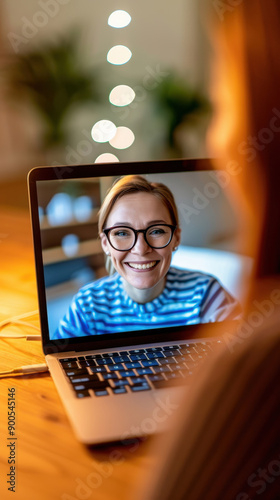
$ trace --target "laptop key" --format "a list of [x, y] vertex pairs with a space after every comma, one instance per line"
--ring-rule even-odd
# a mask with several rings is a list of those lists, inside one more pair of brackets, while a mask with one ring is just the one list
[[122, 355], [124, 356], [114, 356], [112, 359], [114, 363], [117, 363], [130, 362], [130, 358], [126, 355]]
[[80, 366], [83, 367], [89, 366], [88, 365], [88, 364], [90, 361], [83, 359], [84, 360], [80, 360], [78, 361]]
[[178, 378], [183, 378], [182, 374], [179, 372], [169, 372], [171, 373], [166, 373], [165, 375], [167, 380], [172, 380]]
[[147, 361], [143, 360], [142, 362], [142, 366], [144, 367], [148, 367], [159, 366], [159, 362], [158, 364], [157, 360], [151, 360]]
[[173, 366], [172, 367], [172, 371], [177, 371], [188, 370], [189, 368], [181, 364], [177, 364]]
[[78, 385], [73, 384], [73, 386], [74, 390], [78, 391], [87, 389], [91, 389], [102, 390], [107, 388], [105, 387], [109, 387], [109, 381], [105, 381], [93, 380], [94, 381], [85, 382], [81, 384], [76, 384]]
[[76, 361], [72, 361], [74, 362], [61, 362], [61, 364], [64, 369], [69, 368], [77, 369], [79, 368]]
[[71, 358], [64, 358], [59, 360], [61, 364], [65, 363], [72, 362], [76, 361], [78, 359], [75, 357]]
[[148, 383], [144, 384], [135, 384], [131, 386], [130, 387], [133, 392], [137, 392], [146, 390], [150, 390], [151, 388], [148, 384]]
[[148, 359], [153, 360], [151, 359], [162, 358], [164, 357], [164, 354], [162, 352], [158, 351], [154, 352], [151, 352], [147, 353], [147, 355]]
[[73, 385], [74, 390], [77, 391], [82, 391], [86, 389], [86, 386], [82, 384], [78, 385], [80, 384], [76, 385]]
[[164, 375], [158, 374], [154, 374], [152, 375], [148, 375], [148, 379], [152, 382], [157, 381], [167, 380], [162, 376]]
[[[139, 362], [135, 361], [137, 362], [129, 362], [125, 363], [125, 367], [128, 369], [140, 368], [142, 367]], [[142, 362], [145, 363], [145, 361]]]
[[163, 359], [159, 359], [159, 363], [161, 366], [166, 365], [171, 363], [169, 362], [173, 363], [171, 362], [175, 363], [176, 362], [172, 359], [174, 358], [169, 358], [165, 359], [165, 358]]
[[195, 344], [195, 348], [194, 348], [196, 352], [200, 354], [201, 353], [208, 352], [208, 349], [206, 349], [206, 346], [202, 344]]
[[100, 358], [102, 359], [97, 359], [96, 362], [98, 366], [107, 365], [112, 364], [112, 359], [110, 358]]
[[122, 370], [124, 371], [119, 371], [120, 376], [123, 377], [133, 377], [135, 376], [135, 372], [132, 370]]
[[88, 390], [83, 390], [85, 391], [76, 391], [75, 394], [76, 397], [81, 399], [86, 397], [90, 397], [91, 396]]
[[109, 395], [108, 391], [106, 390], [94, 390], [94, 392], [95, 396], [99, 397], [100, 396], [105, 396]]
[[125, 379], [117, 379], [119, 380], [114, 380], [112, 381], [114, 385], [114, 387], [119, 387], [127, 385], [129, 385], [129, 381]]
[[112, 372], [113, 373], [103, 373], [101, 374], [104, 380], [117, 379], [118, 381], [118, 377], [116, 373]]
[[92, 367], [90, 366], [89, 368], [91, 373], [108, 373], [105, 367], [104, 366], [96, 367]]
[[78, 368], [76, 369], [68, 369], [64, 370], [65, 374], [69, 377], [77, 375], [83, 376], [81, 375], [88, 375], [89, 372], [88, 372], [86, 368], [82, 369], [78, 369]]
[[193, 353], [189, 355], [189, 357], [192, 361], [196, 363], [197, 362], [202, 361], [200, 360], [205, 359], [204, 356], [198, 354], [194, 352], [191, 352]]
[[169, 372], [171, 371], [169, 367], [167, 366], [160, 366], [156, 367], [153, 367], [154, 373], [164, 373]]
[[187, 348], [183, 348], [182, 347], [181, 352], [183, 355], [191, 354], [194, 350], [194, 349]]
[[107, 366], [109, 371], [116, 371], [123, 370], [124, 368], [123, 364], [119, 364], [121, 363], [117, 364], [108, 364]]
[[146, 379], [143, 377], [131, 377], [131, 379], [130, 379], [132, 384], [134, 385], [140, 383], [140, 384], [147, 383]]
[[126, 386], [119, 386], [121, 387], [112, 388], [112, 392], [115, 394], [122, 394], [127, 393], [127, 391], [125, 387]]
[[[136, 369], [137, 376], [138, 375], [146, 375], [154, 373], [152, 372], [151, 368], [147, 367], [148, 368], [140, 368]], [[131, 375], [134, 376], [134, 375], [135, 374]]]
[[132, 354], [130, 355], [131, 361], [143, 360], [147, 360], [148, 359], [146, 355], [147, 354], [141, 353], [143, 354]]
[[92, 359], [88, 359], [87, 362], [87, 366], [91, 367], [96, 366], [97, 366], [97, 360]]
[[89, 381], [88, 377], [71, 377], [70, 380], [73, 384], [76, 383], [81, 383]]
[[148, 352], [152, 352], [161, 351], [164, 349], [161, 347], [153, 347], [149, 348], [146, 348], [145, 351]]
[[161, 359], [160, 358], [159, 363], [161, 366], [165, 365], [169, 364], [167, 365], [175, 364], [173, 365], [177, 364], [177, 362], [174, 358], [170, 357], [169, 357], [165, 359]]
[[75, 384], [77, 383], [81, 383], [93, 381], [99, 381], [98, 375], [96, 374], [92, 375], [88, 374], [85, 376], [76, 376], [70, 377], [70, 379], [71, 383]]
[[172, 357], [181, 356], [181, 354], [179, 350], [166, 350], [168, 351], [164, 351], [164, 356], [167, 357]]

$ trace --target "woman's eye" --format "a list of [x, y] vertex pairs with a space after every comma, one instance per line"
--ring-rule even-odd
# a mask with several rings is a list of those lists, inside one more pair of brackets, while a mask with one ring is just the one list
[[149, 233], [149, 235], [154, 236], [159, 236], [165, 234], [165, 230], [164, 230], [160, 228], [156, 228], [152, 230]]
[[129, 236], [129, 232], [128, 231], [120, 230], [113, 233], [114, 238], [115, 237], [125, 237]]

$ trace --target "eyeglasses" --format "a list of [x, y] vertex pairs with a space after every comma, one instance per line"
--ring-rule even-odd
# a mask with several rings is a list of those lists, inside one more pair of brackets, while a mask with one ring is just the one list
[[137, 230], [127, 226], [116, 226], [109, 228], [103, 230], [110, 244], [115, 250], [122, 251], [129, 251], [134, 247], [137, 241], [138, 233], [142, 233], [146, 242], [151, 248], [160, 249], [168, 246], [172, 239], [176, 226], [165, 224], [160, 224], [158, 225], [151, 225], [145, 229]]

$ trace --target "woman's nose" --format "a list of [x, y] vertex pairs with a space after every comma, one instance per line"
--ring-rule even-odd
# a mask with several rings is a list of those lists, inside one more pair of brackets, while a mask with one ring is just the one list
[[132, 253], [136, 253], [142, 255], [152, 251], [152, 249], [147, 243], [145, 240], [144, 235], [143, 233], [138, 233], [137, 238], [136, 244], [134, 246], [131, 250]]

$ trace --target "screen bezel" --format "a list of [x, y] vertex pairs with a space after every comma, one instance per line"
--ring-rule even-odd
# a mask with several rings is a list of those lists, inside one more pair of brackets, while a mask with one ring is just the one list
[[84, 165], [66, 165], [50, 167], [35, 167], [28, 173], [28, 190], [33, 239], [35, 261], [37, 281], [37, 287], [43, 350], [46, 355], [57, 352], [80, 351], [94, 349], [103, 349], [119, 347], [127, 345], [136, 345], [144, 343], [154, 343], [162, 341], [180, 340], [216, 335], [225, 330], [225, 322], [230, 329], [233, 323], [237, 325], [238, 321], [224, 321], [220, 323], [189, 325], [181, 327], [174, 327], [158, 328], [147, 330], [126, 331], [120, 334], [104, 334], [100, 336], [87, 336], [55, 340], [50, 340], [48, 322], [46, 293], [43, 262], [37, 191], [37, 182], [51, 180], [61, 180], [119, 176], [133, 174], [142, 174], [204, 171], [213, 170], [211, 159], [200, 158], [202, 159], [181, 159], [116, 163], [108, 163]]

